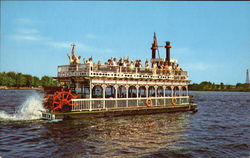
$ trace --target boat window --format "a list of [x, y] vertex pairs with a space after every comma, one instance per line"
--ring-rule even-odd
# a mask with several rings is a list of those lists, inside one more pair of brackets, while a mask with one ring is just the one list
[[115, 88], [112, 86], [108, 86], [105, 91], [105, 98], [115, 98]]
[[138, 93], [139, 97], [146, 97], [146, 90], [145, 86], [141, 86], [140, 88], [139, 86], [139, 92]]
[[171, 94], [172, 92], [170, 87], [166, 87], [165, 92], [165, 96], [167, 97], [171, 96]]
[[135, 86], [130, 86], [128, 90], [128, 97], [131, 98], [136, 98], [137, 96], [137, 91]]
[[148, 89], [148, 96], [151, 97], [155, 97], [155, 88], [152, 86], [151, 85]]

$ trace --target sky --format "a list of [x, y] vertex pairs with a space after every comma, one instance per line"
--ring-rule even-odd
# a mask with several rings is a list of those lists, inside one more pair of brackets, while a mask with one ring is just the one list
[[[71, 44], [76, 43], [75, 54], [87, 59], [92, 56], [95, 61], [101, 60], [103, 64], [109, 57], [117, 57], [130, 56], [131, 59], [142, 59], [143, 61], [151, 58], [151, 47], [154, 32], [156, 32], [159, 46], [163, 46], [166, 41], [170, 41], [172, 46], [171, 53], [171, 58], [177, 59], [180, 66], [189, 72], [189, 78], [194, 83], [198, 83], [202, 81], [208, 81], [216, 83], [222, 82], [226, 84], [244, 83], [246, 78], [246, 69], [250, 69], [250, 7], [249, 2], [217, 2], [209, 1], [205, 2], [185, 1], [178, 2], [170, 1], [162, 2], [164, 1], [114, 1], [97, 1], [93, 2], [81, 1], [47, 1], [43, 2], [35, 1], [1, 1], [1, 33], [0, 72], [15, 71], [34, 75], [40, 77], [44, 75], [57, 76], [57, 65], [65, 65], [69, 62], [67, 56], [71, 51]], [[165, 48], [160, 48], [160, 56], [165, 58]]]

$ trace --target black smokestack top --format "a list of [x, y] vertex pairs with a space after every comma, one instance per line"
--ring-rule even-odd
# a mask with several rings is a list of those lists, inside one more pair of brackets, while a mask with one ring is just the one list
[[166, 61], [169, 66], [170, 64], [170, 50], [171, 46], [169, 41], [166, 41], [166, 46], [165, 44], [166, 52]]
[[158, 48], [157, 40], [155, 31], [154, 34], [154, 36], [152, 45], [151, 50], [152, 48], [152, 59], [155, 59], [156, 55], [156, 51]]

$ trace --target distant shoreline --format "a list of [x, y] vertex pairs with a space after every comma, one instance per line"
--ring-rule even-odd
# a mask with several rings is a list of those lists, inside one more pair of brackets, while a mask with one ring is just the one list
[[250, 92], [250, 90], [195, 90], [189, 89], [189, 91], [203, 91], [207, 92], [205, 91], [210, 92], [212, 91], [217, 92]]
[[14, 87], [0, 86], [0, 90], [41, 90], [44, 88], [40, 87]]
[[248, 83], [238, 83], [235, 85], [230, 85], [226, 84], [226, 85], [221, 82], [220, 84], [217, 84], [206, 81], [204, 81], [198, 84], [197, 83], [189, 84], [188, 87], [189, 90], [198, 91], [221, 91], [238, 92], [250, 92], [250, 84]]

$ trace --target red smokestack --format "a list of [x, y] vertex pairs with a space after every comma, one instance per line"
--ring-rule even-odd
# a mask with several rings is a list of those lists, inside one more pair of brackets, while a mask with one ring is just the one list
[[166, 61], [168, 64], [169, 66], [170, 64], [170, 50], [171, 46], [169, 41], [166, 41], [166, 46], [165, 44], [166, 52]]

